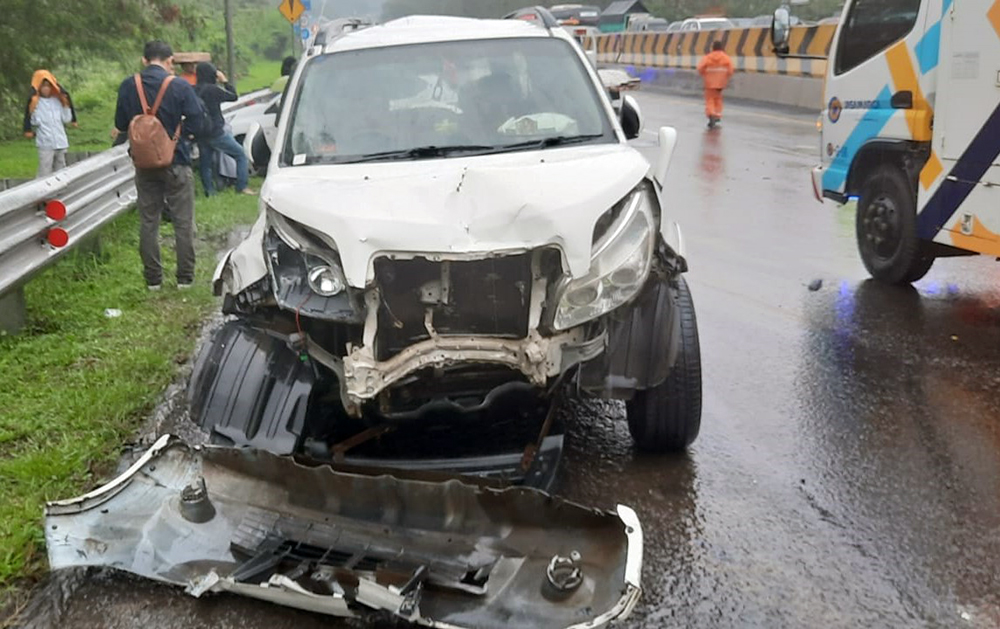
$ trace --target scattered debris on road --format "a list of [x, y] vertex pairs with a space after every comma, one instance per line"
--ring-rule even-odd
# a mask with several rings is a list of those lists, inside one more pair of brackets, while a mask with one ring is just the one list
[[194, 447], [173, 436], [163, 436], [121, 476], [86, 496], [47, 504], [45, 528], [51, 569], [90, 566], [111, 567], [181, 587], [194, 597], [225, 591], [319, 613], [349, 618], [387, 612], [418, 625], [448, 628], [530, 626], [596, 628], [629, 616], [641, 593], [642, 532], [634, 511], [622, 505], [614, 512], [586, 508], [529, 488], [468, 484], [442, 475], [412, 472], [396, 477], [378, 471], [309, 466], [294, 459], [248, 448]]

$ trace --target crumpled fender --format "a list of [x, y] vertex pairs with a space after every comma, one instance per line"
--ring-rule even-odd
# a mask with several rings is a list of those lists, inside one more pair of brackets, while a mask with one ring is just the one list
[[224, 255], [218, 264], [213, 275], [213, 289], [215, 295], [232, 294], [237, 294], [267, 276], [268, 270], [263, 255], [263, 239], [266, 227], [265, 212], [262, 210], [248, 235], [239, 244]]

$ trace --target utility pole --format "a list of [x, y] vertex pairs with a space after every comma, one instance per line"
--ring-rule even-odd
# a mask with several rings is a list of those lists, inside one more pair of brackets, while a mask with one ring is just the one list
[[227, 54], [227, 70], [226, 74], [234, 88], [236, 87], [235, 72], [234, 38], [233, 33], [231, 0], [224, 0], [224, 9], [226, 38]]

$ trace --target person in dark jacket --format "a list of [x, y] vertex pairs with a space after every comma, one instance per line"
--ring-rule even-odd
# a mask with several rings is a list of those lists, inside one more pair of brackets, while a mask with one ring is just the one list
[[[178, 288], [188, 288], [193, 284], [195, 267], [194, 234], [194, 187], [188, 138], [200, 136], [205, 115], [204, 109], [193, 88], [184, 80], [174, 80], [168, 85], [156, 116], [170, 135], [181, 124], [181, 140], [177, 143], [171, 167], [149, 169], [135, 168], [135, 180], [140, 221], [140, 255], [143, 263], [145, 280], [149, 290], [159, 290], [163, 284], [159, 242], [159, 226], [162, 213], [169, 208], [175, 231]], [[145, 67], [139, 75], [147, 102], [151, 108], [165, 79], [173, 73], [173, 51], [164, 41], [153, 40], [145, 44], [142, 61]], [[119, 88], [115, 117], [115, 135], [126, 134], [132, 120], [143, 112], [134, 75], [124, 79]]]
[[199, 140], [200, 172], [206, 195], [211, 196], [214, 192], [213, 176], [214, 152], [218, 151], [235, 159], [237, 164], [236, 192], [253, 195], [257, 192], [247, 187], [248, 179], [248, 161], [243, 148], [225, 128], [225, 122], [221, 112], [221, 103], [237, 100], [236, 90], [229, 84], [225, 75], [210, 63], [203, 62], [198, 64], [196, 71], [197, 77], [196, 92], [203, 102], [208, 113], [209, 128]]

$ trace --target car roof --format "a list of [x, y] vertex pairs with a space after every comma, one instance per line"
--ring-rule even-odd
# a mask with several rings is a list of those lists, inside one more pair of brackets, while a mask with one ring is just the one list
[[347, 33], [327, 43], [324, 48], [325, 53], [412, 44], [452, 41], [536, 37], [553, 37], [564, 39], [571, 39], [561, 28], [549, 30], [538, 24], [522, 19], [491, 20], [445, 16], [408, 16], [382, 24]]

